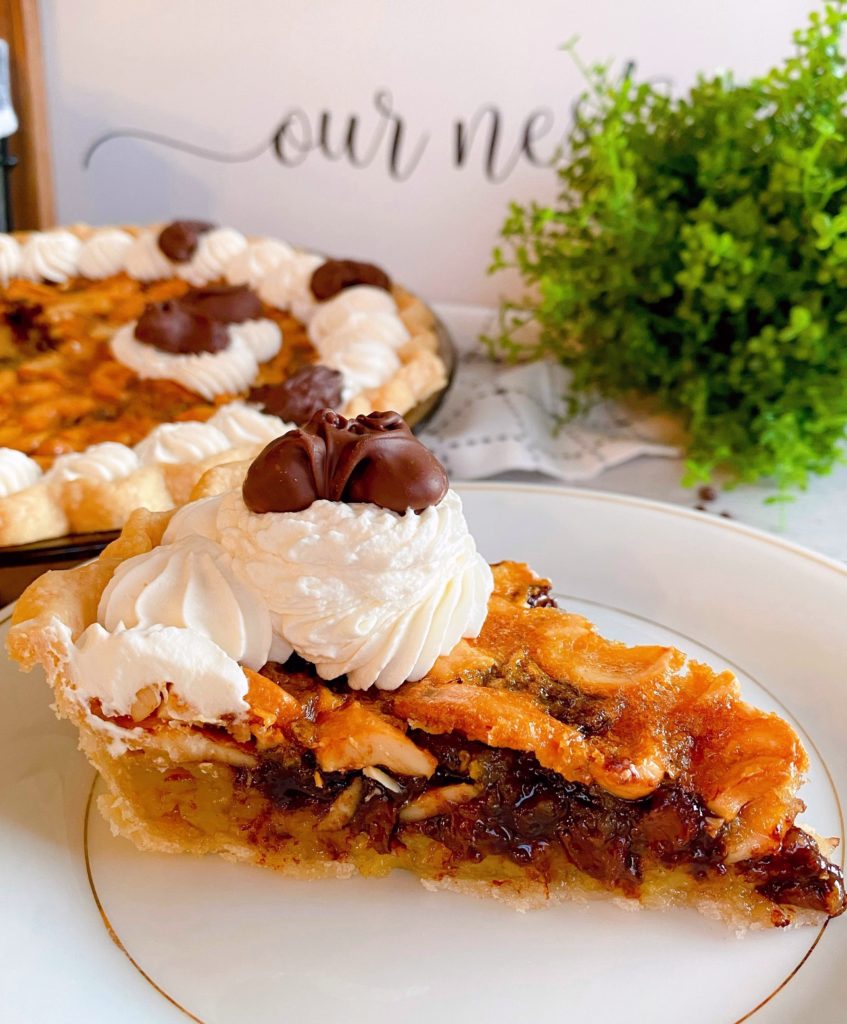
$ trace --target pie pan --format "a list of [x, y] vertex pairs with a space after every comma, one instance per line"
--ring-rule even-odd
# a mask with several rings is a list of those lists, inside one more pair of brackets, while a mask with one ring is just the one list
[[[0, 600], [11, 601], [25, 584], [12, 588], [6, 570], [38, 567], [39, 571], [60, 567], [64, 568], [97, 555], [107, 544], [117, 536], [119, 531], [102, 532], [70, 535], [26, 544], [0, 547]], [[456, 360], [456, 350], [448, 330], [443, 321], [436, 317], [435, 330], [438, 341], [438, 353], [446, 369], [447, 381], [446, 385], [409, 411], [405, 416], [408, 423], [417, 431], [429, 421], [438, 409], [452, 381]], [[33, 578], [38, 573], [31, 573], [29, 579]]]

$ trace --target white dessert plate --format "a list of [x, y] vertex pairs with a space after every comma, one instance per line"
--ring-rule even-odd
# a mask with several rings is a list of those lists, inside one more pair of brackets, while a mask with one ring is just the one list
[[[0, 665], [0, 1015], [5, 1024], [33, 1021], [141, 1024], [343, 1021], [347, 1024], [421, 1024], [435, 1020], [648, 1022], [652, 1024], [841, 1023], [847, 1004], [847, 917], [820, 928], [748, 933], [742, 937], [693, 912], [629, 912], [610, 902], [566, 903], [522, 915], [497, 902], [427, 891], [408, 875], [379, 880], [302, 882], [220, 860], [140, 854], [124, 839], [113, 838], [90, 802], [94, 774], [77, 751], [74, 731], [50, 715], [48, 691], [39, 677], [25, 678], [5, 659]], [[804, 737], [811, 759], [805, 819], [825, 835], [844, 836], [842, 804], [847, 792], [847, 568], [780, 540], [702, 513], [618, 496], [554, 488], [485, 484], [460, 486], [472, 530], [486, 558], [526, 560], [552, 580], [561, 604], [593, 618], [607, 635], [631, 642], [673, 643], [697, 658], [737, 671], [748, 699], [788, 717]]]

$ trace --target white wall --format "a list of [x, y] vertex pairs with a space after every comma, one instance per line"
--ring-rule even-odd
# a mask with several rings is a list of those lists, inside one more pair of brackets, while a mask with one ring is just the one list
[[[553, 172], [511, 155], [532, 112], [546, 110], [534, 123], [536, 154], [545, 158], [568, 126], [570, 105], [580, 89], [580, 75], [558, 45], [578, 33], [585, 59], [636, 59], [644, 75], [667, 77], [679, 88], [699, 70], [730, 66], [743, 76], [763, 70], [790, 49], [790, 33], [813, 6], [808, 0], [375, 0], [41, 0], [60, 220], [127, 223], [199, 215], [255, 232], [270, 233], [338, 255], [356, 255], [381, 261], [399, 278], [435, 300], [492, 301], [501, 284], [484, 272], [508, 199], [551, 198], [556, 191]], [[490, 181], [484, 172], [488, 114], [462, 167], [456, 165], [454, 129], [491, 103], [502, 115], [501, 181]], [[369, 166], [357, 169], [344, 159], [331, 160], [317, 148], [303, 152], [301, 131], [316, 137], [323, 111], [329, 112], [330, 141], [337, 146], [350, 115], [358, 116], [361, 141], [376, 140]], [[158, 133], [223, 155], [263, 149], [254, 159], [226, 164], [136, 138], [114, 138], [99, 147], [85, 168], [83, 155], [106, 133], [127, 130]], [[397, 122], [376, 113], [374, 96], [385, 89], [404, 127], [397, 178], [389, 172], [389, 150]], [[291, 111], [298, 111], [285, 135], [283, 164], [266, 144]]]

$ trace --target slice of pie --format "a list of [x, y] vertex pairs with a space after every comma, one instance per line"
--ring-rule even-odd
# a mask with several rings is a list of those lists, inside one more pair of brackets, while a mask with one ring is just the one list
[[327, 411], [272, 442], [251, 462], [209, 475], [200, 498], [174, 513], [135, 512], [121, 535], [92, 565], [39, 578], [18, 602], [8, 648], [25, 669], [41, 663], [55, 692], [57, 712], [78, 725], [82, 748], [108, 786], [99, 806], [114, 829], [144, 850], [217, 854], [308, 877], [411, 870], [428, 885], [497, 896], [524, 906], [554, 898], [606, 894], [647, 906], [692, 905], [741, 927], [786, 926], [838, 916], [846, 909], [842, 872], [831, 859], [836, 844], [796, 822], [804, 806], [796, 794], [809, 763], [798, 736], [784, 720], [746, 704], [732, 673], [714, 671], [668, 646], [630, 647], [602, 638], [585, 618], [556, 607], [548, 582], [520, 563], [488, 565], [479, 556], [443, 470], [395, 413], [372, 414], [349, 421]]
[[143, 228], [77, 228], [0, 236], [0, 545], [19, 544], [60, 535], [119, 528], [135, 507], [164, 510], [184, 502], [197, 480], [212, 466], [255, 455], [269, 440], [327, 406], [353, 416], [376, 407], [412, 411], [445, 387], [446, 373], [432, 311], [373, 264], [296, 251], [276, 238], [248, 238], [233, 229], [185, 220]]

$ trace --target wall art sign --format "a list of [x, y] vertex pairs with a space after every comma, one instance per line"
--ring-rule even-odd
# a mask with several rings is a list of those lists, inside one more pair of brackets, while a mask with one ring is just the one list
[[583, 87], [579, 70], [561, 46], [576, 34], [585, 60], [636, 61], [643, 73], [681, 87], [699, 70], [730, 66], [743, 78], [782, 56], [792, 27], [803, 22], [812, 0], [710, 0], [709, 4], [654, 0], [648, 5], [596, 0], [591, 6], [571, 0], [425, 0], [307, 0], [179, 0], [122, 0], [119, 5], [90, 0], [40, 0], [60, 221], [144, 222], [180, 216], [207, 218], [337, 254], [380, 259], [431, 299], [491, 304], [509, 280], [486, 277], [486, 266], [510, 199], [549, 201], [557, 192], [553, 163], [570, 128], [572, 107]]

